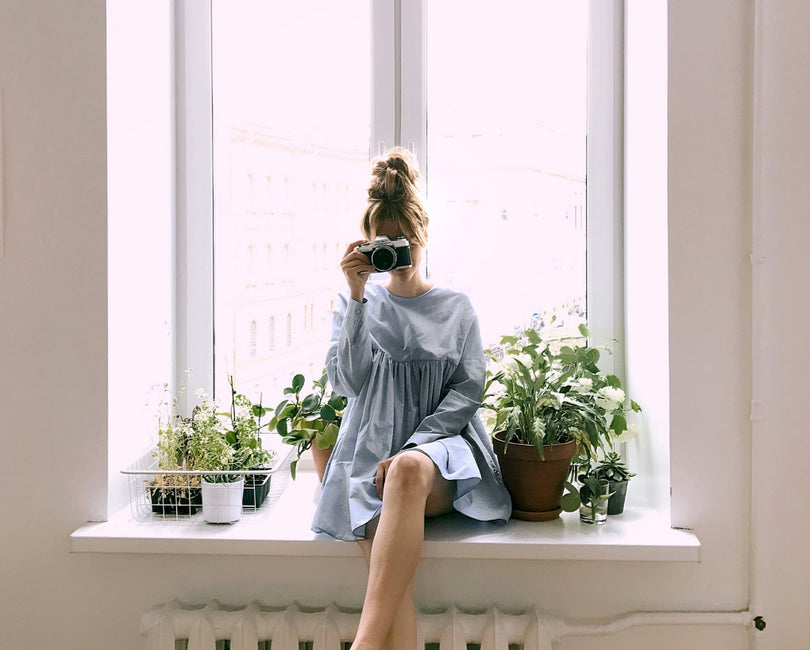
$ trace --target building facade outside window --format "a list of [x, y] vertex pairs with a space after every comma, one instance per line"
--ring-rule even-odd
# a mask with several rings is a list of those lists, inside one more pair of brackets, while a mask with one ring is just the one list
[[[323, 0], [275, 5], [213, 1], [211, 7], [213, 123], [214, 319], [217, 394], [229, 372], [241, 390], [270, 402], [298, 371], [313, 379], [320, 375], [330, 333], [329, 320], [335, 296], [346, 289], [338, 264], [348, 242], [358, 237], [371, 157], [397, 143], [413, 150], [422, 166], [431, 221], [426, 271], [433, 281], [468, 293], [479, 313], [485, 347], [527, 326], [546, 328], [549, 335], [571, 335], [588, 317], [587, 120], [589, 79], [588, 47], [593, 23], [588, 0], [508, 1], [493, 12], [487, 2], [413, 3], [396, 15], [392, 3], [353, 3], [347, 7]], [[249, 359], [240, 362], [233, 333], [243, 332], [242, 317], [269, 322], [270, 342], [255, 353], [252, 328]], [[286, 347], [275, 347], [272, 314], [286, 313]], [[393, 42], [400, 42], [400, 67], [386, 65]], [[268, 264], [255, 264], [253, 250], [267, 250]], [[248, 265], [237, 259], [246, 246], [250, 251]], [[256, 179], [266, 179], [263, 192], [256, 192]]]

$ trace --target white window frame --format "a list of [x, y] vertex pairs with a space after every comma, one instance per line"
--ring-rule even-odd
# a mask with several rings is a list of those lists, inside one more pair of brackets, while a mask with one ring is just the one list
[[[182, 385], [186, 369], [193, 369], [194, 384], [214, 395], [215, 360], [214, 349], [214, 251], [211, 26], [211, 1], [178, 0], [176, 4], [176, 130], [177, 192], [175, 259], [175, 385]], [[614, 355], [604, 360], [605, 369], [623, 376], [624, 309], [623, 304], [623, 140], [624, 0], [590, 0], [587, 165], [587, 311], [589, 328], [595, 341], [618, 340]], [[426, 49], [424, 0], [372, 0], [372, 96], [370, 152], [372, 157], [397, 144], [414, 152], [422, 170], [426, 170]], [[597, 29], [610, 24], [612, 29]]]
[[[174, 376], [175, 386], [183, 386], [188, 368], [193, 370], [194, 384], [213, 396], [215, 371], [214, 339], [213, 128], [211, 34], [211, 1], [179, 0], [175, 5], [176, 181], [175, 271], [175, 343]], [[187, 412], [188, 391], [179, 396], [179, 412]]]

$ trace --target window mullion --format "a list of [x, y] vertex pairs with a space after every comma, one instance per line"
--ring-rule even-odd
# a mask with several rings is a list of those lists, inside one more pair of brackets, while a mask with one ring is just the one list
[[400, 48], [399, 64], [400, 78], [400, 106], [401, 110], [399, 144], [408, 149], [415, 155], [421, 169], [426, 175], [426, 127], [427, 101], [426, 90], [427, 86], [426, 75], [426, 16], [424, 0], [410, 0], [406, 2], [399, 2]]
[[397, 58], [398, 44], [398, 10], [399, 0], [372, 0], [372, 40], [371, 45], [372, 53], [371, 133], [370, 150], [371, 158], [379, 155], [399, 142], [399, 134], [397, 130], [399, 71]]
[[624, 367], [622, 342], [624, 338], [623, 277], [623, 88], [624, 53], [623, 38], [624, 13], [622, 0], [607, 2], [591, 0], [588, 57], [587, 199], [587, 301], [588, 323], [594, 341], [598, 343], [611, 339], [618, 339], [614, 354], [603, 360], [604, 370], [623, 376]]
[[[174, 375], [177, 389], [184, 384], [186, 369], [192, 370], [192, 384], [214, 394], [213, 227], [211, 11], [210, 2], [181, 1], [176, 3], [175, 80], [176, 104], [176, 196], [174, 333], [175, 341]], [[181, 401], [189, 398], [189, 391], [178, 391]], [[181, 412], [187, 412], [187, 404], [183, 403], [177, 405]]]

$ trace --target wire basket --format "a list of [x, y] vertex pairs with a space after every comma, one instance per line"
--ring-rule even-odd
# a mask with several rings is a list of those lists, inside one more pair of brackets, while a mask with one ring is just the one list
[[296, 455], [296, 447], [285, 445], [274, 450], [276, 455], [272, 467], [232, 472], [164, 470], [159, 469], [153, 449], [122, 472], [128, 479], [132, 516], [137, 521], [162, 521], [193, 522], [202, 521], [202, 482], [204, 476], [226, 476], [230, 479], [244, 476], [245, 482], [242, 505], [242, 514], [249, 516], [267, 514], [282, 494], [291, 479], [290, 467]]

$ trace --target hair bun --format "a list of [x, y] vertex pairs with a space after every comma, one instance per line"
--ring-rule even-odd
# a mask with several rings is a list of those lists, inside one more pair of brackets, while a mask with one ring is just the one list
[[383, 184], [385, 192], [389, 199], [394, 199], [399, 185], [399, 189], [401, 189], [401, 179], [399, 179], [397, 169], [389, 167], [386, 170]]
[[367, 236], [382, 223], [393, 224], [413, 243], [425, 245], [425, 234], [428, 223], [428, 218], [420, 197], [421, 192], [418, 167], [410, 152], [400, 147], [396, 147], [383, 156], [374, 160], [372, 166], [372, 175], [368, 189], [369, 205], [362, 219], [362, 230]]

